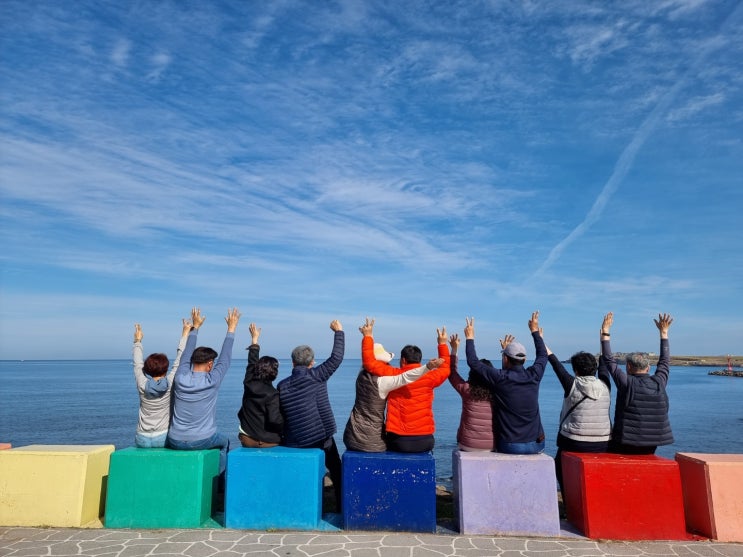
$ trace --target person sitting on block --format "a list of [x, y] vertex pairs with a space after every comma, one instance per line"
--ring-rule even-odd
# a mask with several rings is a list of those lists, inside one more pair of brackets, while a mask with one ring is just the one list
[[[447, 343], [446, 328], [437, 329], [438, 357], [444, 360], [437, 369], [430, 371], [418, 380], [390, 392], [388, 396], [386, 423], [386, 444], [389, 451], [409, 453], [427, 452], [433, 450], [435, 426], [433, 411], [434, 389], [440, 386], [448, 377], [450, 368], [449, 352]], [[406, 345], [400, 352], [400, 368], [396, 368], [384, 362], [377, 360], [374, 355], [373, 320], [367, 320], [367, 326], [362, 327], [362, 365], [371, 374], [382, 376], [398, 375], [420, 367], [422, 359], [422, 351], [416, 345]]]
[[613, 313], [609, 312], [604, 319], [601, 330], [602, 359], [617, 388], [617, 397], [615, 408], [614, 426], [609, 451], [622, 454], [654, 454], [658, 446], [672, 444], [674, 440], [668, 415], [669, 401], [666, 390], [670, 369], [670, 353], [668, 335], [668, 330], [673, 320], [669, 314], [660, 314], [654, 322], [660, 333], [660, 354], [655, 373], [649, 374], [650, 363], [643, 353], [629, 354], [626, 359], [626, 373], [619, 369], [612, 355], [610, 344], [610, 329], [613, 323]]
[[182, 360], [174, 377], [173, 395], [174, 401], [171, 424], [166, 443], [167, 447], [178, 450], [199, 450], [216, 448], [220, 450], [219, 466], [220, 483], [223, 483], [229, 440], [226, 436], [217, 431], [216, 418], [216, 405], [219, 388], [230, 366], [235, 332], [241, 314], [237, 308], [230, 309], [225, 320], [227, 324], [227, 332], [219, 355], [211, 347], [195, 347], [199, 330], [205, 320], [198, 307], [192, 309], [192, 320], [193, 328], [189, 334]]
[[499, 436], [496, 444], [498, 452], [513, 454], [537, 454], [543, 452], [545, 447], [545, 437], [540, 415], [538, 397], [540, 384], [548, 361], [546, 348], [542, 338], [538, 322], [539, 312], [533, 312], [528, 324], [536, 348], [536, 358], [533, 365], [525, 368], [526, 348], [509, 335], [511, 340], [502, 351], [502, 369], [498, 369], [481, 361], [477, 356], [475, 345], [474, 318], [467, 318], [465, 330], [467, 363], [473, 371], [487, 381], [493, 393], [496, 402], [494, 409], [499, 430]]
[[[414, 368], [399, 375], [387, 376], [378, 376], [368, 372], [362, 365], [356, 380], [356, 396], [354, 405], [344, 431], [343, 441], [347, 450], [366, 452], [385, 452], [387, 449], [384, 424], [387, 395], [394, 390], [418, 380], [431, 370], [441, 366], [445, 360], [441, 358], [431, 360], [425, 365]], [[373, 350], [375, 359], [386, 364], [394, 358], [394, 354], [386, 351], [382, 344], [374, 343]], [[371, 332], [375, 321], [367, 317], [365, 323], [359, 329], [363, 336], [367, 330]]]
[[329, 472], [335, 496], [336, 512], [341, 512], [342, 488], [342, 468], [340, 456], [334, 437], [336, 425], [327, 390], [327, 382], [343, 361], [345, 345], [345, 339], [341, 323], [334, 319], [329, 325], [334, 334], [334, 343], [330, 357], [320, 365], [315, 367], [314, 352], [310, 346], [302, 345], [295, 348], [291, 355], [293, 366], [291, 375], [278, 383], [279, 399], [284, 422], [282, 445], [297, 448], [321, 448], [325, 453], [325, 465]]
[[[450, 336], [451, 356], [451, 372], [448, 379], [450, 383], [460, 396], [462, 400], [462, 407], [460, 421], [456, 436], [459, 450], [468, 452], [485, 451], [492, 451], [496, 450], [497, 429], [493, 417], [493, 396], [488, 384], [476, 373], [470, 369], [467, 381], [458, 373], [458, 359], [457, 354], [460, 341], [458, 334], [454, 334]], [[484, 364], [491, 365], [490, 360], [480, 359]]]
[[167, 356], [162, 353], [152, 353], [143, 361], [143, 349], [142, 344], [143, 334], [140, 323], [135, 324], [133, 351], [133, 372], [140, 400], [138, 424], [135, 436], [135, 446], [142, 448], [161, 448], [165, 446], [171, 415], [171, 394], [174, 374], [179, 365], [186, 341], [191, 328], [191, 321], [184, 319], [181, 337], [170, 373], [168, 373], [169, 362]]
[[571, 357], [571, 365], [575, 375], [570, 374], [551, 350], [547, 347], [549, 361], [563, 388], [564, 393], [557, 439], [557, 452], [555, 458], [556, 475], [558, 482], [562, 488], [562, 452], [597, 453], [607, 452], [611, 435], [610, 406], [611, 402], [611, 390], [609, 374], [605, 366], [598, 367], [596, 356], [587, 352], [578, 352]]
[[278, 390], [274, 387], [273, 382], [277, 377], [279, 366], [278, 360], [270, 356], [259, 357], [260, 349], [258, 342], [261, 331], [254, 323], [250, 323], [249, 328], [251, 335], [251, 344], [248, 349], [248, 359], [243, 384], [243, 393], [242, 404], [238, 414], [240, 426], [238, 436], [243, 447], [250, 448], [267, 448], [276, 446], [280, 443], [284, 422], [280, 407]]

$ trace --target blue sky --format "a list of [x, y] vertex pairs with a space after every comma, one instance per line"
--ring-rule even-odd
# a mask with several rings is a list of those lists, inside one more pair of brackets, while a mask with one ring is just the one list
[[406, 2], [192, 2], [2, 1], [0, 15], [0, 358], [128, 358], [134, 322], [143, 323], [145, 350], [173, 353], [183, 317], [197, 304], [207, 316], [201, 342], [219, 347], [228, 306], [242, 309], [237, 347], [249, 345], [248, 322], [262, 326], [262, 351], [284, 358], [296, 344], [311, 343], [321, 357], [331, 350], [330, 320], [339, 318], [348, 332], [347, 357], [359, 357], [359, 326], [366, 315], [377, 318], [376, 337], [397, 354], [404, 343], [417, 343], [433, 357], [437, 325], [461, 333], [467, 316], [475, 316], [479, 354], [497, 357], [497, 338], [511, 332], [529, 346], [527, 319], [538, 308], [548, 344], [563, 358], [580, 349], [597, 350], [602, 315], [615, 311], [614, 350], [658, 350], [657, 332], [651, 320], [660, 312], [672, 313], [671, 346], [674, 354], [743, 354], [743, 2], [692, 0], [605, 2]]

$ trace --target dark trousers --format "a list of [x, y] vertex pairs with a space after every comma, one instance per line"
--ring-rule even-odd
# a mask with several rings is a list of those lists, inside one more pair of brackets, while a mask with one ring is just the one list
[[387, 448], [389, 451], [407, 453], [419, 453], [431, 451], [434, 447], [435, 440], [433, 435], [420, 435], [412, 436], [400, 435], [393, 433], [387, 432], [386, 437]]
[[306, 448], [319, 448], [323, 450], [325, 454], [325, 466], [329, 473], [333, 486], [335, 502], [336, 502], [336, 512], [341, 514], [342, 488], [342, 463], [336, 443], [333, 437], [332, 437]]
[[656, 453], [657, 446], [639, 446], [629, 445], [612, 441], [611, 440], [609, 447], [609, 452], [628, 455], [651, 455]]

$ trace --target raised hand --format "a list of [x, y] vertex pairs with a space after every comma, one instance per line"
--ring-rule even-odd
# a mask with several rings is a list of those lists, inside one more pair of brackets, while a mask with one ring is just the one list
[[449, 342], [451, 347], [451, 353], [456, 354], [460, 343], [460, 339], [457, 333], [453, 333], [449, 338]]
[[427, 362], [426, 366], [430, 371], [439, 367], [444, 363], [444, 359], [442, 358], [434, 358], [436, 359], [432, 359]]
[[538, 332], [540, 328], [539, 325], [539, 311], [536, 311], [532, 313], [531, 318], [528, 323], [529, 328], [532, 333], [534, 332]]
[[501, 346], [501, 349], [504, 350], [509, 344], [515, 340], [515, 336], [508, 334], [506, 334], [504, 338], [499, 341]]
[[257, 327], [255, 323], [250, 323], [249, 326], [249, 330], [251, 337], [251, 344], [258, 344], [259, 337], [261, 333], [261, 328]]
[[143, 333], [141, 329], [141, 325], [138, 323], [133, 327], [135, 327], [134, 334], [134, 342], [141, 342], [143, 338]]
[[195, 329], [199, 329], [205, 321], [206, 317], [201, 315], [201, 311], [200, 308], [194, 307], [191, 312], [191, 321]]
[[464, 329], [465, 339], [474, 339], [475, 335], [474, 328], [474, 317], [466, 317], [466, 325]]
[[225, 319], [227, 326], [227, 332], [234, 333], [240, 318], [241, 314], [237, 308], [228, 309], [228, 313]]
[[437, 343], [440, 344], [446, 344], [448, 338], [445, 326], [441, 328], [441, 329], [437, 328]]
[[183, 319], [182, 320], [182, 336], [187, 336], [192, 328], [192, 324], [191, 320], [185, 318]]
[[330, 324], [330, 328], [335, 332], [342, 331], [342, 326], [339, 320], [333, 320]]
[[374, 318], [366, 317], [365, 321], [363, 325], [359, 327], [359, 331], [361, 332], [363, 336], [373, 336], [373, 327], [375, 322]]
[[672, 317], [668, 314], [658, 314], [658, 319], [654, 319], [655, 324], [658, 329], [660, 333], [661, 338], [668, 338], [668, 330], [673, 321]]
[[611, 327], [613, 324], [613, 312], [609, 312], [604, 316], [601, 328], [601, 334], [609, 336]]

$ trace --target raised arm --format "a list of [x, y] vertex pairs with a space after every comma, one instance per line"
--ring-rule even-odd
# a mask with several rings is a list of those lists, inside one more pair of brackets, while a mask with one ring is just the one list
[[334, 333], [334, 342], [330, 357], [324, 362], [315, 368], [311, 368], [316, 377], [326, 382], [338, 368], [343, 361], [345, 348], [345, 338], [341, 323], [337, 320], [333, 320], [330, 324], [330, 328]]
[[198, 335], [198, 331], [205, 321], [206, 317], [201, 314], [200, 308], [194, 306], [191, 311], [191, 322], [192, 326], [188, 335], [185, 347], [181, 355], [181, 359], [176, 369], [176, 373], [184, 373], [190, 370], [190, 360], [196, 345]]
[[241, 314], [236, 307], [228, 309], [228, 313], [225, 319], [227, 326], [227, 330], [224, 341], [217, 360], [212, 368], [210, 375], [214, 380], [221, 382], [229, 369], [231, 364], [232, 352], [234, 344], [234, 334], [240, 318]]
[[143, 338], [143, 333], [140, 324], [135, 324], [132, 354], [133, 356], [133, 370], [135, 381], [138, 387], [139, 388], [143, 389], [147, 378], [143, 371], [144, 362], [143, 355], [143, 348], [141, 342]]
[[245, 384], [253, 374], [256, 364], [260, 356], [260, 347], [258, 343], [261, 330], [255, 323], [249, 323], [249, 331], [251, 335], [251, 344], [248, 348], [248, 357], [243, 384]]
[[668, 314], [659, 314], [658, 319], [653, 319], [660, 334], [660, 355], [656, 370], [654, 375], [667, 384], [670, 370], [670, 351], [668, 335], [668, 330], [673, 321], [672, 317]]
[[[548, 356], [548, 360], [560, 383], [563, 388], [564, 396], [567, 397], [571, 390], [575, 380], [574, 376], [568, 372], [555, 354], [551, 351], [549, 347], [545, 345]], [[541, 337], [543, 332], [541, 328], [539, 331]]]
[[182, 332], [176, 352], [176, 356], [167, 377], [168, 381], [171, 381], [180, 364], [180, 361], [190, 332], [192, 328], [192, 322], [188, 319], [182, 319]]
[[539, 324], [539, 311], [534, 311], [528, 323], [528, 325], [534, 341], [536, 355], [534, 363], [531, 367], [540, 378], [544, 373], [548, 359], [548, 356], [546, 346], [542, 337], [542, 330]]
[[363, 336], [361, 350], [362, 360], [362, 364], [365, 370], [370, 373], [377, 376], [389, 376], [401, 374], [403, 370], [390, 365], [387, 363], [377, 360], [374, 355], [374, 350], [373, 327], [375, 322], [373, 318], [366, 317], [365, 322], [359, 329]]
[[613, 357], [610, 344], [610, 331], [613, 324], [613, 313], [609, 312], [604, 316], [600, 332], [601, 346], [601, 356], [610, 375], [618, 387], [625, 387], [628, 382], [626, 374], [617, 365]]

